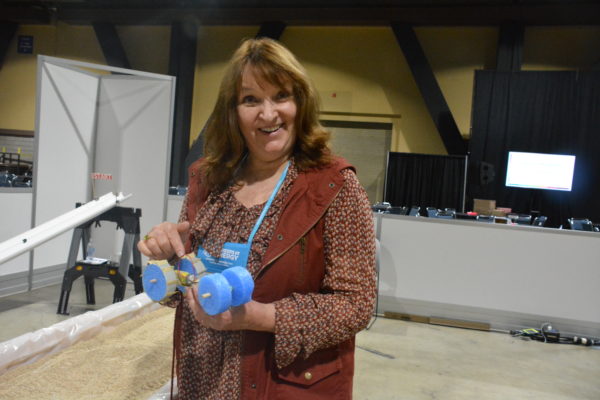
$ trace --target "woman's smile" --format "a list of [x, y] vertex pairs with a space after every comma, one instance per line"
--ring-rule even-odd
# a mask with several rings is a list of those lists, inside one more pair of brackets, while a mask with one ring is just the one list
[[259, 128], [260, 131], [266, 134], [270, 134], [274, 133], [280, 129], [282, 126], [283, 128], [283, 124], [279, 124], [279, 125], [273, 127]]

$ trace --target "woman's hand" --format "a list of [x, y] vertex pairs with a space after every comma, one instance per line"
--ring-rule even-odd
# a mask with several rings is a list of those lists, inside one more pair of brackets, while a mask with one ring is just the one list
[[153, 260], [160, 260], [169, 259], [176, 255], [182, 258], [185, 254], [185, 248], [184, 244], [190, 232], [190, 223], [186, 221], [178, 224], [168, 222], [164, 222], [152, 228], [150, 232], [142, 240], [138, 242], [137, 246], [140, 252]]
[[257, 302], [253, 300], [240, 306], [230, 308], [223, 313], [211, 316], [205, 313], [197, 299], [197, 286], [186, 289], [185, 300], [192, 311], [197, 321], [202, 325], [209, 328], [222, 331], [227, 330], [250, 330], [274, 332], [275, 326], [275, 308], [273, 304], [266, 304]]

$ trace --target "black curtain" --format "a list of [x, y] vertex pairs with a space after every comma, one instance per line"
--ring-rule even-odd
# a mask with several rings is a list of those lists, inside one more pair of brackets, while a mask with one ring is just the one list
[[[600, 221], [600, 210], [594, 205], [600, 193], [600, 72], [563, 71], [559, 72], [533, 71], [500, 72], [494, 71], [476, 71], [470, 146], [469, 198], [495, 199], [498, 206], [511, 207], [515, 213], [530, 213], [535, 210], [548, 217], [548, 225], [553, 226], [565, 225], [568, 217], [584, 217]], [[576, 155], [576, 160], [572, 192], [513, 188], [505, 187], [508, 151], [517, 151]], [[481, 166], [490, 163], [495, 168], [495, 179], [487, 184], [481, 178]]]
[[463, 206], [466, 160], [466, 156], [453, 156], [390, 152], [388, 158], [384, 199], [393, 206], [412, 206], [444, 208], [453, 208], [461, 212]]

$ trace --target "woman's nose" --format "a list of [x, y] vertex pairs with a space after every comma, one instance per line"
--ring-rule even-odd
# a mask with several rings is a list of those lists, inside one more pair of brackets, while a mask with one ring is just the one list
[[268, 121], [273, 119], [276, 118], [277, 114], [277, 110], [276, 105], [272, 100], [268, 99], [263, 102], [262, 109], [260, 115], [264, 120]]

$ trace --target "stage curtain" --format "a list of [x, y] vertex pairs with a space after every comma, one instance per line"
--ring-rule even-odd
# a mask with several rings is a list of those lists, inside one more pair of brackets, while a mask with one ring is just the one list
[[[468, 196], [470, 201], [474, 198], [495, 199], [498, 206], [510, 207], [516, 212], [526, 214], [536, 211], [548, 217], [548, 226], [565, 226], [568, 217], [585, 217], [600, 222], [600, 209], [597, 205], [600, 190], [600, 71], [520, 71], [514, 72], [476, 71], [472, 118], [472, 133], [469, 146], [470, 156], [470, 167], [468, 183]], [[513, 188], [505, 187], [508, 151], [517, 151], [576, 155], [576, 160], [572, 192]], [[482, 182], [480, 173], [482, 162], [492, 164], [495, 170], [495, 179], [489, 183]]]
[[419, 206], [423, 208], [421, 213], [425, 212], [424, 207], [453, 208], [462, 212], [466, 162], [466, 156], [450, 156], [409, 153], [389, 152], [384, 199], [393, 206]]

